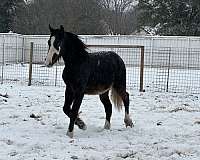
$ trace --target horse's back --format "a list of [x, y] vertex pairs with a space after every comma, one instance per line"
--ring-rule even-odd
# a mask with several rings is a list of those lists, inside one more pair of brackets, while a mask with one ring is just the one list
[[92, 53], [88, 56], [90, 56], [90, 60], [89, 62], [91, 63], [90, 68], [91, 66], [91, 71], [87, 86], [86, 92], [89, 94], [99, 94], [105, 92], [115, 85], [120, 83], [120, 85], [126, 85], [126, 72], [125, 65], [121, 57], [114, 52], [110, 51], [106, 52], [100, 52]]
[[[89, 54], [91, 61], [93, 61], [95, 64], [94, 63], [95, 69], [98, 69], [102, 67], [104, 69], [106, 67], [111, 67], [120, 68], [118, 69], [122, 68], [125, 69], [125, 65], [121, 57], [116, 53], [112, 51], [104, 51], [100, 52], [96, 52], [92, 53]], [[110, 68], [113, 69], [115, 68]]]

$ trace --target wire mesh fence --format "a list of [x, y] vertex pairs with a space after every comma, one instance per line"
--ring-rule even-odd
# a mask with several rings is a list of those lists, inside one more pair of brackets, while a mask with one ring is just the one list
[[[54, 85], [59, 86], [64, 86], [64, 84], [62, 78], [62, 73], [64, 66], [62, 59], [53, 67], [52, 68], [48, 68], [44, 66], [44, 62], [47, 54], [47, 47], [46, 45], [34, 44], [33, 59], [33, 67], [32, 84]], [[92, 52], [105, 51], [113, 51], [117, 53], [121, 56], [125, 63], [127, 70], [127, 87], [132, 89], [133, 88], [138, 88], [140, 82], [138, 78], [140, 73], [138, 68], [140, 61], [140, 55], [141, 49], [137, 46], [124, 46], [126, 45], [120, 46], [96, 46], [92, 45], [88, 47], [88, 52], [92, 54]]]
[[22, 81], [26, 81], [26, 75], [28, 74], [27, 70], [23, 67], [23, 47], [21, 46], [16, 45], [16, 43], [12, 44], [13, 43], [2, 43], [0, 46], [0, 74], [0, 79], [1, 83], [6, 82], [13, 82]]
[[200, 49], [196, 48], [197, 49], [189, 49], [182, 47], [180, 48], [164, 47], [162, 48], [154, 48], [151, 53], [151, 57], [145, 57], [146, 59], [151, 58], [150, 63], [151, 64], [145, 63], [145, 68], [145, 73], [144, 71], [145, 87], [144, 85], [145, 90], [149, 91], [170, 92], [175, 92], [196, 93], [200, 93], [200, 60], [199, 53]]
[[[144, 91], [172, 92], [200, 93], [200, 48], [190, 48], [180, 47], [176, 48], [172, 47], [158, 47], [146, 46], [144, 52], [144, 58], [143, 85]], [[13, 82], [28, 83], [29, 79], [30, 53], [30, 46], [26, 46], [22, 47], [15, 44], [9, 43], [0, 44], [0, 83], [15, 83]], [[62, 71], [64, 67], [63, 61], [61, 59], [54, 67], [50, 68], [45, 67], [44, 63], [47, 53], [48, 48], [46, 44], [36, 44], [35, 42], [33, 49], [32, 72], [32, 76], [31, 80], [33, 85], [41, 85], [60, 86], [64, 86], [62, 78]], [[129, 47], [124, 47], [127, 45], [121, 45], [110, 47], [107, 45], [101, 45], [101, 47], [97, 45], [90, 45], [88, 51], [90, 53], [103, 50], [106, 51], [110, 50], [114, 51], [121, 56], [124, 61], [126, 65], [127, 71], [127, 88], [132, 89], [139, 90], [141, 83], [141, 48]]]

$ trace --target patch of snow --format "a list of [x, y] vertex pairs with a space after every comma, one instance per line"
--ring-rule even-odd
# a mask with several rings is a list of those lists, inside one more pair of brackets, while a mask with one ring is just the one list
[[126, 128], [123, 121], [124, 116], [124, 112], [120, 112], [113, 110], [111, 125], [111, 129], [107, 130], [103, 129], [105, 121], [105, 115], [103, 106], [97, 96], [85, 96], [80, 109], [82, 113], [80, 116], [87, 125], [87, 130], [83, 131], [75, 127], [73, 140], [66, 136], [69, 120], [62, 111], [62, 107], [64, 102], [64, 87], [27, 86], [18, 84], [11, 85], [3, 83], [0, 87], [1, 96], [7, 94], [8, 97], [0, 96], [0, 160], [10, 159], [19, 160], [37, 160], [58, 159], [66, 160], [70, 159], [91, 160], [123, 160], [121, 159], [164, 160], [178, 159], [185, 160], [198, 160], [200, 156], [200, 134], [199, 130], [200, 126], [200, 113], [200, 96], [192, 94], [182, 94], [156, 93], [152, 92], [144, 93], [140, 93], [136, 91], [130, 91], [130, 114], [135, 123], [133, 128]]

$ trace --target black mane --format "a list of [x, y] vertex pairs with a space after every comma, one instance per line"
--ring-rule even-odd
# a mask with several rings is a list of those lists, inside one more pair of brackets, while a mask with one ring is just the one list
[[69, 46], [71, 47], [67, 49], [71, 49], [70, 51], [77, 54], [82, 54], [88, 52], [86, 51], [87, 47], [85, 43], [84, 45], [84, 42], [78, 37], [79, 36], [70, 32], [65, 32], [64, 39], [64, 41], [66, 41], [68, 45]]

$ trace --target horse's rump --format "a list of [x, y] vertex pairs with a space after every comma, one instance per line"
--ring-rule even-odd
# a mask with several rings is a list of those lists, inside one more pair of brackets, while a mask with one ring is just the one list
[[103, 52], [91, 53], [90, 55], [91, 69], [91, 73], [88, 82], [86, 90], [89, 94], [102, 94], [110, 90], [110, 96], [113, 103], [118, 110], [121, 110], [122, 106], [122, 99], [119, 92], [126, 89], [126, 70], [125, 65], [121, 57], [114, 52], [109, 51], [107, 52]]

